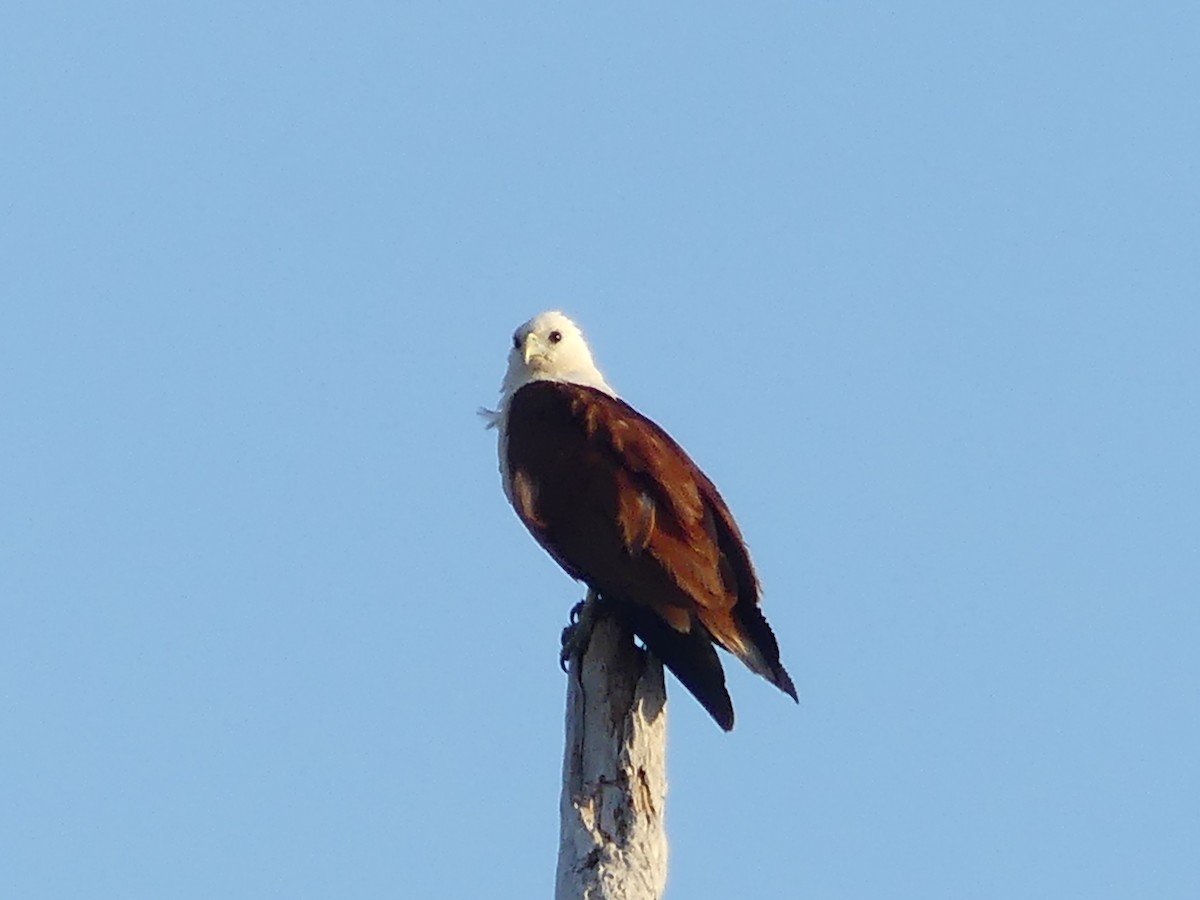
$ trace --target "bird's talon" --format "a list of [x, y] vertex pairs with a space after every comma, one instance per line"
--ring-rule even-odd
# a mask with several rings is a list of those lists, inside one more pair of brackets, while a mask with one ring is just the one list
[[582, 617], [584, 609], [589, 599], [585, 599], [578, 602], [572, 607], [569, 613], [569, 621], [571, 626], [577, 625], [580, 621]]
[[560, 660], [559, 658], [560, 669], [566, 674], [568, 670], [568, 663], [570, 656], [570, 637], [571, 627], [563, 628], [562, 641], [562, 646], [560, 652]]
[[573, 657], [583, 657], [589, 643], [595, 622], [592, 603], [597, 597], [590, 589], [587, 597], [573, 606], [569, 614], [569, 624], [562, 629], [561, 638], [560, 667], [564, 672], [568, 672], [568, 664]]

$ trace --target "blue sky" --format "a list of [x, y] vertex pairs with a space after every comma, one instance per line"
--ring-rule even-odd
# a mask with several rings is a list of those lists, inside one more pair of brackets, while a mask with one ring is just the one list
[[512, 328], [540, 309], [561, 307], [582, 323], [613, 386], [672, 432], [722, 487], [749, 540], [801, 706], [730, 665], [738, 728], [723, 735], [678, 685], [670, 684], [670, 898], [1191, 898], [1200, 895], [1200, 493], [1199, 486], [1200, 198], [1200, 14], [1193, 3], [761, 4], [735, 10], [712, 4], [153, 4], [7, 3], [0, 24], [0, 861], [0, 895], [27, 898], [544, 897], [553, 881], [564, 686], [557, 635], [580, 592], [526, 535], [500, 495], [494, 444], [474, 410], [494, 401]]

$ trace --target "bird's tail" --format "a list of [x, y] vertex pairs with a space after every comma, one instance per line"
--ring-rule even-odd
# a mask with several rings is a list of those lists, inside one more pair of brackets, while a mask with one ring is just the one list
[[725, 684], [724, 672], [709, 635], [697, 621], [688, 633], [679, 632], [648, 608], [642, 605], [605, 598], [620, 605], [621, 614], [644, 644], [676, 677], [700, 703], [724, 731], [732, 730], [734, 722], [733, 705]]

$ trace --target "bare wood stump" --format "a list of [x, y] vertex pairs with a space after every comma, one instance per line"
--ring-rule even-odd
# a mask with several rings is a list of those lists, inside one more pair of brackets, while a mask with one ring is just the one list
[[566, 711], [563, 784], [560, 802], [560, 844], [556, 880], [556, 900], [659, 900], [666, 884], [668, 851], [665, 829], [666, 769], [666, 700], [662, 665], [656, 658], [635, 646], [630, 632], [606, 614], [590, 593], [587, 603], [597, 615], [584, 653], [570, 658]]

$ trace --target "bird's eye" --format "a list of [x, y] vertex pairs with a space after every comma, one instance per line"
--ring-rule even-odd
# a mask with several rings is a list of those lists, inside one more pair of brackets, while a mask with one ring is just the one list
[[520, 338], [519, 333], [514, 333], [512, 341], [513, 341], [513, 346], [516, 350], [520, 348]]
[[548, 337], [551, 343], [557, 344], [561, 341], [563, 336], [561, 332], [557, 330], [554, 330], [549, 333]]

